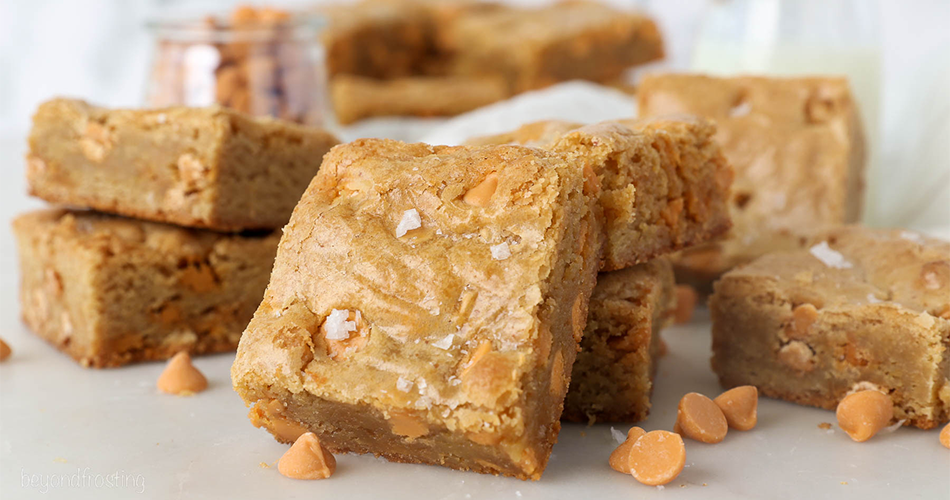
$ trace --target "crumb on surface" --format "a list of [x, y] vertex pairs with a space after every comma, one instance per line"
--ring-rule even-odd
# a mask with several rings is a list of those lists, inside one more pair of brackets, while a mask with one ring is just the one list
[[828, 422], [822, 422], [817, 425], [818, 428], [827, 430], [832, 428], [832, 424]]

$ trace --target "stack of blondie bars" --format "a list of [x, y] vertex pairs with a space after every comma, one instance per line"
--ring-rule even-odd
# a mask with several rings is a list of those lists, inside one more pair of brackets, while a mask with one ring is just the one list
[[58, 99], [41, 104], [34, 118], [27, 160], [27, 178], [31, 194], [65, 207], [23, 214], [13, 222], [21, 258], [23, 319], [34, 332], [88, 367], [114, 367], [137, 361], [165, 359], [181, 351], [204, 353], [232, 350], [263, 295], [279, 240], [279, 228], [286, 223], [298, 198], [319, 167], [321, 158], [337, 140], [327, 132], [274, 120], [253, 118], [225, 108], [173, 108], [154, 110], [105, 110], [76, 100]]
[[372, 116], [399, 115], [433, 116], [458, 114], [503, 99], [511, 95], [568, 80], [580, 79], [604, 83], [619, 82], [627, 69], [664, 57], [663, 41], [655, 22], [643, 14], [621, 10], [593, 1], [562, 1], [535, 8], [516, 8], [500, 2], [477, 0], [364, 0], [354, 4], [338, 4], [321, 7], [320, 12], [330, 20], [324, 37], [333, 103], [339, 122], [348, 123]]
[[242, 338], [231, 374], [236, 389], [251, 407], [251, 422], [269, 430], [280, 441], [291, 442], [310, 430], [332, 452], [371, 453], [401, 462], [437, 464], [459, 469], [537, 479], [545, 468], [562, 419], [637, 421], [647, 414], [660, 329], [666, 324], [672, 304], [673, 272], [665, 254], [712, 239], [730, 228], [727, 201], [733, 173], [713, 139], [713, 123], [685, 118], [611, 122], [588, 126], [549, 122], [456, 148], [382, 140], [362, 140], [332, 148], [285, 229], [268, 291]]

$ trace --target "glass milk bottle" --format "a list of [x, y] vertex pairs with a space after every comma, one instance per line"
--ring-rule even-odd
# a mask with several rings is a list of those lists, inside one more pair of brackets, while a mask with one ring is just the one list
[[[711, 4], [697, 38], [691, 65], [693, 71], [717, 75], [760, 74], [784, 76], [797, 75], [846, 75], [859, 105], [867, 141], [868, 152], [866, 200], [874, 200], [878, 185], [879, 129], [881, 68], [879, 18], [878, 2], [863, 0], [718, 0]], [[873, 223], [876, 219], [873, 203], [865, 202], [864, 222]]]

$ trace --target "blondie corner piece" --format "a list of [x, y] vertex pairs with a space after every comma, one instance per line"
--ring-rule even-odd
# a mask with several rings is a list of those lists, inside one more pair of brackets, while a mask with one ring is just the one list
[[133, 362], [165, 359], [181, 351], [199, 354], [234, 350], [242, 331], [262, 299], [279, 240], [279, 233], [271, 232], [258, 235], [231, 235], [159, 224], [88, 212], [45, 210], [19, 216], [13, 223], [19, 249], [22, 276], [20, 293], [23, 319], [31, 330], [87, 367], [115, 367]]
[[603, 270], [608, 271], [626, 268], [665, 254], [716, 238], [730, 229], [728, 201], [733, 172], [713, 138], [716, 128], [711, 121], [682, 116], [647, 120], [630, 120], [612, 121], [580, 127], [568, 122], [553, 121], [532, 123], [510, 133], [469, 140], [471, 144], [517, 143], [539, 147], [565, 154], [577, 164], [588, 166], [597, 174], [602, 186], [600, 201], [605, 213], [607, 237]]
[[728, 272], [717, 282], [710, 303], [713, 326], [713, 367], [724, 386], [755, 385], [763, 395], [832, 410], [850, 391], [874, 387], [889, 393], [895, 405], [894, 418], [921, 428], [932, 428], [950, 419], [950, 243], [899, 230], [873, 230], [854, 226], [824, 231], [803, 250], [773, 253]]
[[772, 251], [795, 248], [799, 237], [818, 227], [856, 222], [860, 219], [864, 186], [865, 146], [858, 108], [845, 77], [782, 78], [770, 77], [743, 77], [719, 78], [700, 75], [669, 74], [645, 77], [637, 91], [640, 116], [647, 118], [677, 113], [688, 113], [716, 120], [718, 130], [716, 139], [736, 173], [729, 206], [734, 226], [727, 238], [722, 241], [688, 250], [675, 262], [677, 278], [705, 291], [722, 272]]
[[332, 452], [372, 453], [394, 461], [442, 465], [451, 468], [534, 479], [541, 477], [558, 433], [561, 412], [599, 264], [603, 238], [595, 180], [560, 156], [532, 148], [505, 146], [480, 148], [431, 146], [384, 140], [361, 140], [332, 149], [286, 227], [266, 297], [243, 335], [231, 374], [236, 390], [251, 408], [251, 421], [270, 430], [280, 441], [291, 442], [304, 430], [313, 431]]
[[255, 118], [222, 107], [139, 110], [107, 110], [76, 100], [56, 99], [41, 104], [34, 117], [29, 142], [27, 177], [31, 194], [52, 202], [172, 224], [226, 231], [279, 228], [287, 222], [297, 200], [319, 168], [322, 157], [338, 140], [322, 130], [265, 118]]
[[675, 300], [675, 285], [672, 266], [667, 258], [660, 258], [630, 268], [600, 274], [590, 302], [588, 322], [572, 372], [563, 418], [567, 420], [592, 423], [596, 421], [623, 422], [636, 422], [646, 419], [651, 407], [650, 401], [661, 343], [660, 331], [669, 324]]

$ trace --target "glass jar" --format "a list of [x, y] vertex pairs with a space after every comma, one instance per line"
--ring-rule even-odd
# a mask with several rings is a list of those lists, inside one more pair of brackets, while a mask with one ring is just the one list
[[147, 107], [187, 106], [198, 107], [218, 104], [254, 115], [274, 117], [307, 125], [326, 126], [330, 125], [324, 50], [319, 40], [319, 32], [323, 26], [322, 19], [313, 16], [291, 15], [276, 10], [237, 10], [228, 20], [209, 17], [203, 20], [162, 20], [148, 24], [155, 38], [155, 49], [146, 98]]

